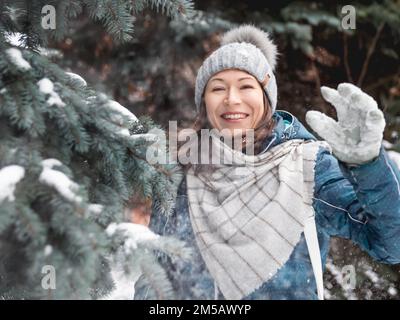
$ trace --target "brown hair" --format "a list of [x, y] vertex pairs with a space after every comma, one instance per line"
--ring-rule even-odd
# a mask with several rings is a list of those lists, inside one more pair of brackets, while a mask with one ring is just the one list
[[[263, 91], [264, 111], [261, 119], [258, 125], [254, 130], [254, 154], [260, 153], [264, 141], [266, 137], [270, 136], [272, 132], [275, 125], [275, 120], [272, 116], [272, 110], [270, 106], [269, 101], [263, 88], [261, 87]], [[196, 131], [198, 137], [198, 141], [201, 141], [200, 135], [201, 129], [212, 129], [212, 125], [209, 123], [203, 94], [201, 103], [200, 110], [191, 128]], [[212, 165], [208, 164], [193, 164], [189, 163], [182, 166], [186, 173], [193, 165], [195, 175], [196, 173], [207, 171], [212, 172]], [[181, 146], [186, 142], [178, 142], [178, 154], [181, 150]], [[246, 141], [244, 141], [242, 145], [242, 151], [244, 151], [246, 147]], [[199, 142], [199, 151], [201, 146]]]

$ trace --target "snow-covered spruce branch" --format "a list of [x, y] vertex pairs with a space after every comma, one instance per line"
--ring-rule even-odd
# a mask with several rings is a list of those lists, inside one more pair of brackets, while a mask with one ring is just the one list
[[155, 258], [154, 252], [158, 251], [167, 254], [174, 260], [179, 259], [187, 261], [191, 258], [192, 252], [183, 242], [171, 237], [163, 237], [154, 233], [144, 225], [128, 223], [112, 223], [107, 227], [106, 231], [116, 244], [116, 251], [109, 256], [112, 268], [112, 273], [116, 287], [106, 299], [131, 299], [134, 292], [134, 285], [140, 276], [144, 277], [145, 283], [149, 284], [158, 298], [173, 298], [172, 293], [172, 288], [164, 270], [157, 262]]
[[184, 242], [180, 241], [173, 237], [160, 236], [152, 231], [146, 226], [139, 224], [125, 222], [123, 223], [112, 223], [107, 227], [106, 232], [109, 237], [118, 237], [117, 241], [123, 241], [122, 246], [119, 246], [119, 250], [122, 250], [124, 255], [128, 255], [138, 248], [153, 250], [158, 250], [164, 252], [173, 258], [178, 258], [186, 261], [190, 259], [192, 252], [190, 248], [186, 247]]

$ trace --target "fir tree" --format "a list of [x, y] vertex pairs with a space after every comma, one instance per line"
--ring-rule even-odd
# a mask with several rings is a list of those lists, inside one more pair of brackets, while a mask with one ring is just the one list
[[[95, 21], [100, 21], [105, 28], [117, 41], [126, 42], [132, 40], [134, 16], [149, 6], [174, 18], [191, 13], [192, 3], [186, 0], [164, 1], [112, 1], [108, 0], [86, 1], [3, 1], [0, 5], [0, 250], [0, 297], [7, 299], [35, 298], [54, 299], [84, 299], [104, 297], [114, 286], [110, 271], [113, 266], [127, 275], [146, 270], [161, 293], [168, 297], [170, 286], [163, 272], [157, 264], [153, 252], [157, 249], [184, 259], [190, 254], [180, 241], [156, 236], [140, 238], [137, 229], [132, 229], [132, 224], [125, 224], [124, 210], [133, 195], [152, 200], [158, 212], [169, 214], [173, 208], [177, 186], [182, 177], [176, 165], [150, 165], [146, 160], [146, 148], [158, 138], [150, 131], [157, 127], [150, 118], [143, 117], [138, 119], [127, 109], [103, 93], [95, 91], [78, 75], [66, 72], [47, 58], [45, 48], [49, 40], [58, 41], [68, 34], [68, 25], [81, 14], [86, 14]], [[56, 13], [56, 29], [42, 29], [42, 7], [52, 4]], [[19, 46], [10, 45], [9, 36], [19, 32]]]

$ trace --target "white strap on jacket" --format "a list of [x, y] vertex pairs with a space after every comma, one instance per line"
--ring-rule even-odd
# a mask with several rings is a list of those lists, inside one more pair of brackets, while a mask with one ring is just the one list
[[322, 267], [321, 257], [318, 239], [316, 226], [315, 221], [315, 216], [312, 216], [305, 221], [305, 227], [304, 232], [307, 245], [309, 253], [314, 274], [316, 282], [318, 295], [318, 300], [324, 300], [323, 272]]

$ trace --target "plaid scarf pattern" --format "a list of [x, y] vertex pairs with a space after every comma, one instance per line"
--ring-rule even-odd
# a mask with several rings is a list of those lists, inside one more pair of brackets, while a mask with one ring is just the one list
[[213, 164], [215, 170], [211, 173], [195, 175], [192, 168], [186, 176], [190, 218], [196, 241], [206, 265], [225, 298], [231, 300], [241, 299], [251, 293], [274, 276], [289, 258], [303, 231], [306, 219], [314, 215], [312, 200], [314, 192], [314, 169], [316, 155], [320, 146], [331, 149], [326, 142], [297, 139], [293, 139], [282, 143], [259, 155], [250, 156], [231, 148], [212, 133], [212, 150], [232, 160], [229, 164]]

